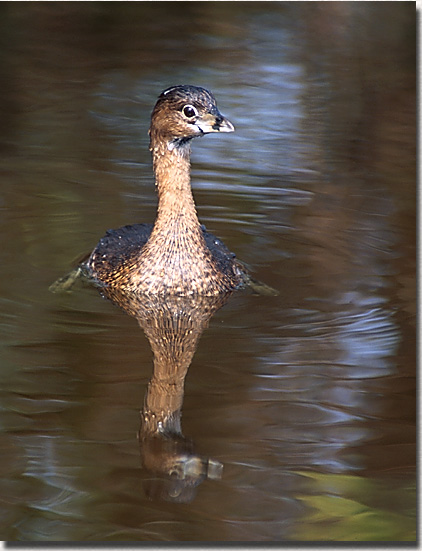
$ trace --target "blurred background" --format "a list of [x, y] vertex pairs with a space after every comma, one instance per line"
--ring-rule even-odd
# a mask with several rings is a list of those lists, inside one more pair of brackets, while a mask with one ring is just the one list
[[[1, 354], [0, 385], [0, 536], [3, 541], [407, 541], [416, 539], [416, 14], [414, 2], [2, 2], [0, 8], [0, 222], [2, 234], [0, 292]], [[193, 143], [192, 168], [193, 189], [201, 221], [265, 282], [279, 290], [279, 297], [234, 296], [214, 317], [203, 335], [185, 381], [182, 427], [199, 452], [223, 464], [222, 479], [204, 481], [190, 504], [150, 500], [143, 486], [149, 475], [141, 466], [138, 440], [139, 416], [152, 367], [151, 349], [137, 322], [87, 287], [62, 296], [49, 293], [49, 284], [69, 270], [78, 255], [89, 252], [108, 228], [155, 219], [156, 200], [147, 136], [151, 110], [161, 90], [175, 84], [196, 84], [214, 92], [220, 109], [236, 126], [236, 133], [210, 136]]]

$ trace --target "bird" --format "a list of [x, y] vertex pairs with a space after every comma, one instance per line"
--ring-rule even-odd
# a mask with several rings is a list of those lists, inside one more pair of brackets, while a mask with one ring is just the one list
[[190, 160], [192, 140], [210, 133], [229, 133], [234, 131], [234, 125], [220, 113], [214, 95], [204, 88], [191, 85], [177, 85], [166, 89], [160, 94], [152, 112], [149, 132], [153, 169], [158, 199], [157, 214], [154, 224], [140, 223], [106, 231], [92, 252], [81, 259], [76, 268], [52, 284], [49, 289], [54, 293], [69, 290], [78, 279], [87, 280], [99, 288], [152, 296], [182, 296], [189, 297], [214, 296], [243, 289], [262, 295], [277, 295], [278, 291], [253, 278], [248, 270], [224, 244], [221, 240], [208, 231], [199, 221], [190, 183]]

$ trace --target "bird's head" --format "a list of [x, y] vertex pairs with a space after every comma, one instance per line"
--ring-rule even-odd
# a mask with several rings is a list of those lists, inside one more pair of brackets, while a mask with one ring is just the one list
[[165, 141], [170, 149], [189, 142], [192, 138], [215, 132], [234, 132], [234, 126], [218, 110], [214, 96], [204, 88], [188, 85], [179, 85], [164, 90], [159, 97], [152, 113], [150, 130], [151, 144], [156, 140]]

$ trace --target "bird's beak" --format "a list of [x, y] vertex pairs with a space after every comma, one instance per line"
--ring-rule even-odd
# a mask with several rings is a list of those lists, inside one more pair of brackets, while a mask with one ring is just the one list
[[202, 117], [196, 123], [196, 125], [202, 133], [225, 132], [233, 132], [235, 129], [232, 123], [218, 112], [215, 114], [208, 113]]

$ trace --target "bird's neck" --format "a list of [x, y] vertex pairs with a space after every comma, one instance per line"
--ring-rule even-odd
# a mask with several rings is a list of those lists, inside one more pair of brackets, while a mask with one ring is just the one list
[[[198, 219], [190, 185], [190, 148], [189, 143], [169, 147], [161, 141], [156, 146], [152, 143], [153, 164], [158, 194], [158, 203], [157, 216], [149, 239], [142, 249], [142, 258], [146, 268], [141, 275], [151, 292], [171, 292], [177, 294], [190, 294], [201, 292], [214, 294], [215, 290], [211, 281], [204, 281], [204, 274], [216, 273], [215, 262], [208, 248]], [[140, 279], [135, 283], [140, 286]], [[217, 293], [220, 288], [216, 285]]]
[[185, 237], [193, 233], [197, 235], [201, 232], [191, 188], [190, 179], [190, 142], [181, 143], [161, 142], [156, 143], [152, 141], [151, 146], [155, 179], [158, 195], [158, 210], [153, 233], [162, 232], [175, 237], [182, 233]]

